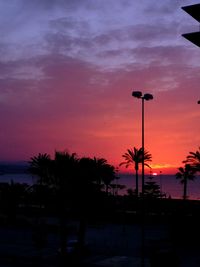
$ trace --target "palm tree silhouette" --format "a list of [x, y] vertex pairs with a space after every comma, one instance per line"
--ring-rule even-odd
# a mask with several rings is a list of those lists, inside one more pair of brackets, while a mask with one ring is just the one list
[[[121, 156], [126, 160], [124, 162], [120, 163], [120, 166], [124, 164], [127, 169], [130, 166], [134, 166], [135, 172], [136, 184], [136, 188], [135, 192], [137, 197], [138, 195], [139, 190], [138, 187], [138, 176], [139, 166], [142, 162], [143, 154], [143, 150], [142, 148], [138, 149], [135, 147], [132, 149], [127, 149], [127, 152]], [[148, 151], [144, 150], [144, 165], [150, 168], [150, 166], [146, 163], [149, 162], [150, 162], [152, 158], [152, 156]]]
[[103, 194], [101, 189], [104, 187], [107, 193], [112, 181], [116, 178], [114, 166], [108, 164], [107, 160], [102, 158], [92, 158], [86, 157], [78, 158], [75, 152], [71, 154], [65, 151], [64, 152], [56, 151], [55, 154], [54, 159], [50, 159], [49, 154], [40, 154], [37, 156], [31, 158], [29, 170], [38, 177], [37, 183], [53, 189], [57, 206], [57, 210], [60, 222], [60, 246], [61, 258], [65, 258], [67, 240], [66, 223], [68, 211], [72, 211], [79, 216], [80, 221], [78, 235], [78, 244], [80, 249], [84, 247], [87, 217], [88, 215], [90, 216], [96, 203], [97, 211], [100, 206]]
[[99, 174], [99, 170], [101, 165], [105, 163], [105, 160], [101, 159], [102, 160], [98, 160], [95, 158], [93, 159], [89, 157], [83, 157], [79, 159], [78, 167], [78, 171], [76, 191], [76, 195], [78, 198], [77, 204], [76, 208], [79, 214], [79, 218], [80, 220], [79, 224], [78, 237], [78, 244], [80, 251], [84, 248], [85, 242], [85, 238], [87, 226], [86, 218], [91, 211], [90, 210], [93, 204], [94, 207], [96, 205], [95, 201], [98, 194], [98, 190], [100, 190], [101, 186], [101, 177]]
[[34, 190], [37, 195], [38, 200], [41, 211], [42, 211], [42, 204], [44, 204], [45, 197], [43, 193], [45, 187], [49, 185], [51, 182], [51, 167], [52, 161], [49, 154], [43, 153], [45, 154], [40, 153], [36, 156], [30, 158], [32, 159], [28, 162], [29, 164], [28, 172], [29, 170], [29, 172], [37, 177], [36, 184], [32, 185], [32, 190]]
[[193, 167], [196, 172], [200, 172], [200, 148], [199, 146], [199, 150], [198, 150], [195, 152], [189, 152], [189, 155], [187, 156], [185, 161], [182, 162], [185, 163], [192, 165], [190, 166]]
[[51, 168], [51, 164], [52, 162], [49, 154], [44, 153], [44, 154], [39, 153], [37, 156], [31, 157], [31, 160], [27, 163], [29, 163], [29, 167], [28, 170], [31, 174], [36, 175], [37, 179], [36, 183], [29, 187], [29, 188], [34, 196], [34, 193], [37, 201], [38, 201], [39, 207], [38, 213], [36, 213], [36, 220], [34, 225], [33, 234], [33, 241], [35, 245], [40, 251], [40, 253], [42, 253], [41, 249], [45, 246], [46, 242], [46, 236], [45, 232], [40, 230], [43, 228], [42, 219], [43, 215], [44, 217], [42, 205], [44, 205], [46, 196], [45, 192], [47, 187], [50, 183], [51, 171], [50, 173]]
[[180, 179], [180, 181], [183, 185], [183, 199], [186, 200], [187, 198], [187, 188], [188, 180], [194, 180], [195, 178], [194, 174], [195, 172], [193, 168], [190, 164], [185, 164], [185, 166], [184, 167], [180, 167], [177, 169], [180, 171], [176, 173], [176, 179]]
[[38, 183], [41, 185], [44, 184], [48, 184], [49, 182], [50, 174], [50, 170], [51, 162], [50, 155], [49, 155], [45, 153], [44, 154], [40, 153], [36, 156], [30, 158], [32, 159], [28, 162], [30, 167], [28, 169], [30, 173], [37, 176], [38, 177], [37, 182]]
[[100, 158], [102, 159], [97, 159], [97, 175], [99, 175], [100, 179], [103, 183], [105, 185], [106, 195], [108, 195], [108, 190], [110, 186], [112, 181], [116, 179], [116, 175], [115, 168], [114, 166], [107, 163], [107, 160]]
[[61, 256], [64, 260], [66, 249], [65, 251], [67, 240], [66, 221], [67, 209], [71, 209], [70, 205], [72, 197], [73, 199], [74, 189], [74, 185], [76, 182], [76, 172], [78, 164], [78, 159], [75, 152], [71, 154], [65, 151], [64, 152], [56, 151], [55, 154], [54, 159], [52, 163], [52, 173], [54, 181], [54, 186], [55, 186], [57, 190], [58, 202], [58, 208], [60, 223], [60, 244]]
[[107, 160], [103, 158], [98, 158], [94, 157], [93, 159], [90, 159], [94, 169], [94, 176], [96, 177], [93, 177], [98, 185], [99, 185], [100, 189], [102, 186], [102, 177], [104, 174], [104, 168], [107, 164]]
[[104, 199], [102, 199], [102, 189], [105, 185], [106, 196], [108, 193], [108, 189], [110, 186], [111, 181], [115, 180], [115, 169], [113, 165], [108, 164], [107, 160], [103, 158], [97, 158], [83, 157], [79, 159], [78, 168], [78, 174], [76, 188], [76, 194], [79, 200], [77, 204], [77, 209], [79, 213], [80, 219], [78, 238], [79, 247], [84, 249], [85, 240], [85, 236], [87, 228], [87, 216], [91, 216], [92, 213], [94, 213], [94, 206], [96, 210], [101, 207], [100, 201]]
[[52, 166], [52, 172], [54, 179], [54, 183], [59, 190], [63, 190], [65, 191], [70, 185], [71, 187], [71, 183], [76, 175], [79, 158], [78, 160], [76, 153], [74, 153], [70, 154], [69, 152], [65, 151], [56, 151], [55, 153], [54, 160]]

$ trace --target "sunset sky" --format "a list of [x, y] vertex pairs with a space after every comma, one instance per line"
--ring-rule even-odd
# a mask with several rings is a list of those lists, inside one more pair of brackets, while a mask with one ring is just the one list
[[71, 153], [75, 152], [80, 156], [103, 157], [116, 166], [122, 161], [122, 155], [128, 148], [141, 146], [141, 101], [131, 96], [133, 90], [154, 94], [154, 101], [145, 102], [145, 147], [153, 156], [152, 166], [155, 171], [168, 172], [168, 168], [176, 168], [181, 166], [189, 151], [196, 151], [200, 144], [200, 105], [196, 104], [200, 97], [200, 49], [182, 37], [181, 34], [199, 30], [199, 23], [180, 8], [183, 6], [198, 3], [200, 1], [174, 0], [64, 0], [0, 0], [0, 120], [1, 124], [0, 137], [0, 161], [9, 161], [28, 160], [39, 153], [48, 153], [53, 156], [55, 150], [67, 150]]

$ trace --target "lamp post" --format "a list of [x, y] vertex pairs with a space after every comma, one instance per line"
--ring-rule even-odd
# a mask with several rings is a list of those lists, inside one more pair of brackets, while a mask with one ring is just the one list
[[142, 92], [138, 91], [133, 91], [132, 94], [132, 96], [142, 100], [142, 204], [141, 211], [142, 209], [141, 227], [142, 227], [141, 230], [141, 267], [143, 267], [145, 266], [144, 261], [144, 248], [145, 238], [144, 223], [145, 219], [144, 218], [144, 212], [145, 214], [144, 207], [144, 202], [143, 204], [144, 198], [143, 200], [144, 194], [144, 100], [148, 101], [153, 99], [153, 95], [147, 93], [143, 95]]
[[142, 94], [142, 92], [138, 91], [133, 91], [132, 94], [132, 96], [142, 100], [142, 197], [144, 194], [144, 100], [148, 101], [153, 99], [153, 95], [148, 93]]

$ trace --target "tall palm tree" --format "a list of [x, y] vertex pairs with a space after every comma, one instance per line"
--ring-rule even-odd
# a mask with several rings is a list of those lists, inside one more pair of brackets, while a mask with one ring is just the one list
[[52, 172], [54, 180], [54, 185], [57, 190], [58, 202], [58, 208], [60, 223], [60, 242], [61, 256], [64, 258], [66, 252], [65, 250], [67, 241], [66, 222], [66, 218], [67, 208], [72, 208], [70, 207], [71, 203], [71, 200], [73, 196], [74, 190], [75, 177], [78, 163], [78, 159], [75, 152], [71, 154], [65, 151], [64, 152], [56, 151], [55, 154], [52, 166]]
[[180, 181], [183, 185], [183, 199], [186, 200], [187, 198], [187, 188], [188, 180], [194, 180], [195, 178], [195, 174], [194, 176], [195, 171], [191, 165], [186, 163], [184, 167], [180, 167], [177, 169], [180, 171], [176, 173], [176, 178], [179, 179], [180, 179]]
[[87, 219], [86, 221], [87, 216], [91, 211], [90, 212], [92, 202], [94, 207], [94, 204], [96, 199], [97, 191], [100, 187], [100, 178], [97, 172], [100, 163], [93, 159], [89, 157], [83, 157], [79, 159], [78, 168], [78, 172], [76, 188], [76, 195], [77, 203], [76, 210], [78, 211], [79, 215], [80, 223], [79, 221], [78, 240], [78, 245], [80, 250], [84, 249], [85, 242], [85, 238], [87, 226]]
[[187, 156], [185, 161], [182, 162], [185, 163], [189, 164], [193, 167], [196, 172], [200, 172], [200, 148], [199, 146], [199, 150], [198, 150], [195, 152], [189, 152], [189, 155]]
[[34, 226], [35, 229], [33, 233], [33, 240], [36, 246], [40, 249], [45, 245], [46, 237], [43, 230], [41, 233], [42, 223], [42, 219], [44, 208], [43, 210], [42, 206], [46, 201], [46, 194], [43, 193], [47, 190], [45, 190], [49, 184], [51, 175], [50, 174], [51, 164], [51, 160], [50, 155], [46, 154], [39, 153], [37, 156], [31, 157], [30, 161], [28, 162], [29, 166], [28, 170], [31, 174], [36, 175], [37, 179], [35, 184], [28, 188], [31, 190], [33, 195], [35, 195], [36, 199], [34, 200], [38, 201], [39, 205], [39, 212], [36, 217], [36, 222]]
[[31, 174], [36, 175], [38, 179], [37, 178], [37, 183], [41, 184], [39, 185], [49, 183], [50, 174], [50, 170], [51, 160], [50, 155], [45, 153], [44, 154], [40, 153], [36, 156], [30, 158], [32, 159], [28, 162], [29, 164], [29, 169], [28, 169]]
[[82, 157], [79, 161], [78, 168], [79, 172], [76, 187], [76, 194], [79, 200], [77, 208], [79, 212], [80, 219], [80, 223], [79, 228], [78, 237], [80, 249], [84, 247], [86, 230], [87, 228], [87, 222], [86, 218], [94, 212], [94, 207], [96, 207], [95, 209], [98, 210], [103, 202], [100, 202], [102, 195], [101, 189], [102, 189], [104, 185], [106, 189], [106, 193], [108, 193], [108, 189], [112, 180], [115, 179], [115, 169], [113, 165], [108, 164], [106, 159], [102, 158], [98, 158]]
[[70, 154], [69, 152], [65, 151], [56, 151], [55, 154], [52, 169], [53, 167], [52, 171], [54, 179], [54, 183], [59, 190], [66, 190], [67, 186], [71, 185], [72, 180], [73, 182], [73, 177], [75, 176], [78, 164], [79, 159], [77, 157], [76, 153], [74, 153]]
[[[95, 158], [97, 157], [92, 158], [86, 157], [80, 158], [79, 165], [80, 172], [79, 176], [83, 179], [79, 182], [82, 183], [82, 190], [85, 186], [85, 190], [91, 190], [100, 191], [105, 185], [106, 191], [108, 194], [108, 189], [111, 182], [115, 179], [116, 179], [116, 171], [114, 166], [109, 164], [106, 159], [102, 158]], [[87, 193], [89, 196], [92, 191]]]
[[[143, 156], [143, 149], [141, 148], [137, 149], [135, 146], [133, 149], [127, 149], [127, 152], [121, 156], [126, 160], [124, 162], [120, 163], [120, 166], [123, 165], [127, 168], [131, 166], [134, 166], [135, 171], [136, 183], [136, 188], [135, 193], [136, 191], [136, 196], [138, 196], [138, 191], [139, 193], [138, 186], [138, 176], [139, 166], [142, 162]], [[150, 162], [152, 158], [152, 156], [148, 151], [144, 150], [144, 165], [150, 168], [150, 166], [146, 163], [149, 162]]]
[[99, 181], [101, 185], [102, 182], [105, 187], [106, 193], [108, 196], [108, 190], [110, 185], [112, 181], [116, 179], [116, 171], [114, 166], [109, 164], [106, 159], [102, 158], [95, 158], [93, 159], [96, 171], [97, 178], [97, 182]]
[[102, 179], [104, 186], [105, 184], [106, 195], [108, 195], [108, 190], [111, 184], [111, 182], [115, 180], [116, 178], [115, 170], [114, 166], [110, 165], [111, 164], [107, 164], [103, 166], [102, 167]]
[[43, 205], [45, 200], [43, 192], [45, 186], [49, 185], [51, 178], [51, 170], [50, 172], [51, 166], [51, 160], [50, 155], [46, 154], [39, 153], [37, 156], [31, 157], [30, 161], [28, 162], [29, 164], [28, 172], [29, 170], [29, 172], [37, 177], [36, 184], [32, 186], [32, 187], [37, 195], [37, 198], [39, 202], [40, 210], [41, 212], [42, 210], [42, 203]]

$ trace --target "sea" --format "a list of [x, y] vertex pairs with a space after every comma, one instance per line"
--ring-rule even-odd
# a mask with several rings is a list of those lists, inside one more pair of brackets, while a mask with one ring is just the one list
[[[183, 185], [178, 178], [177, 180], [175, 175], [169, 175], [159, 174], [155, 176], [153, 176], [145, 175], [145, 182], [150, 180], [156, 182], [160, 187], [160, 191], [164, 194], [165, 194], [167, 198], [174, 198], [179, 199], [183, 198]], [[197, 177], [193, 180], [189, 180], [188, 182], [187, 189], [187, 195], [188, 199], [191, 199], [200, 200], [200, 177], [196, 176]], [[116, 182], [119, 184], [125, 185], [127, 187], [122, 190], [119, 191], [119, 194], [127, 194], [127, 189], [130, 188], [135, 189], [135, 174], [119, 174], [120, 179]], [[139, 191], [141, 191], [141, 175], [139, 175]]]
[[[183, 184], [181, 184], [179, 180], [176, 179], [175, 175], [169, 175], [159, 174], [161, 175], [153, 176], [151, 177], [151, 181], [155, 181], [160, 187], [161, 192], [165, 194], [168, 199], [168, 197], [172, 198], [176, 198], [181, 199], [183, 195]], [[16, 173], [13, 172], [9, 173], [0, 174], [0, 183], [5, 182], [9, 183], [13, 182], [18, 183], [26, 183], [30, 185], [34, 184], [37, 180], [37, 177], [32, 175], [28, 173], [21, 172], [21, 174], [19, 171]], [[122, 174], [118, 174], [119, 179], [117, 179], [113, 182], [117, 185], [125, 185], [125, 188], [117, 191], [118, 194], [121, 195], [127, 194], [127, 189], [131, 188], [131, 189], [135, 190], [135, 175], [133, 174], [128, 174], [120, 173]], [[188, 199], [191, 199], [200, 200], [200, 177], [196, 176], [196, 177], [197, 178], [192, 181], [188, 181], [187, 193]], [[139, 189], [141, 192], [141, 175], [139, 175]], [[145, 181], [150, 181], [149, 176], [145, 176]]]

